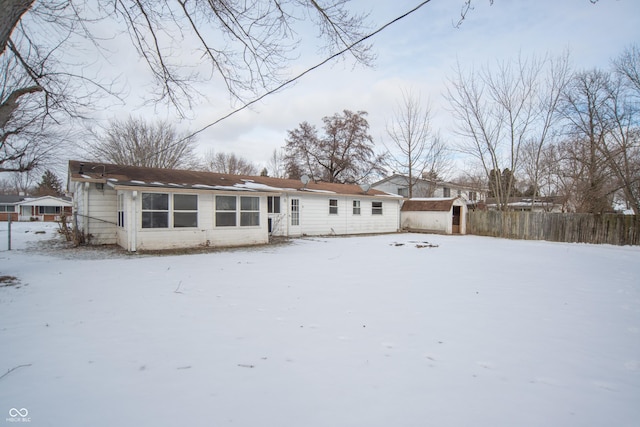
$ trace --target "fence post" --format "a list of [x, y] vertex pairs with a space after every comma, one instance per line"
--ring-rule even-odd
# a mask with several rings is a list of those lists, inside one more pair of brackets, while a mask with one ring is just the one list
[[12, 216], [10, 212], [8, 215], [8, 251], [12, 250], [11, 249], [11, 232]]

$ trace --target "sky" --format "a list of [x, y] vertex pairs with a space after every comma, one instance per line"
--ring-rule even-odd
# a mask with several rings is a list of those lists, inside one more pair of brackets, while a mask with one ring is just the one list
[[[386, 127], [390, 124], [403, 90], [410, 90], [419, 95], [425, 105], [430, 105], [432, 113], [432, 129], [439, 130], [449, 145], [455, 145], [451, 118], [444, 95], [457, 62], [464, 70], [494, 65], [499, 61], [513, 60], [519, 55], [525, 57], [550, 55], [557, 56], [568, 50], [574, 69], [607, 68], [611, 60], [631, 44], [640, 42], [640, 2], [633, 0], [601, 0], [594, 4], [587, 0], [543, 0], [526, 2], [513, 0], [475, 1], [462, 26], [455, 28], [464, 0], [433, 0], [412, 14], [371, 38], [377, 60], [372, 68], [355, 65], [349, 60], [330, 63], [305, 76], [294, 84], [200, 133], [198, 137], [198, 152], [203, 153], [209, 150], [238, 154], [261, 166], [265, 166], [274, 150], [284, 148], [287, 131], [295, 129], [304, 120], [321, 128], [322, 118], [346, 110], [367, 111], [370, 130], [378, 151], [384, 150], [384, 142], [389, 143]], [[232, 104], [217, 82], [213, 81], [203, 88], [207, 99], [196, 107], [186, 120], [179, 121], [159, 108], [141, 107], [137, 91], [132, 89], [126, 104], [104, 112], [101, 118], [124, 117], [131, 114], [174, 120], [179, 131], [192, 132], [203, 128], [240, 105]], [[375, 29], [415, 7], [420, 1], [353, 0], [350, 5], [354, 11], [370, 13], [370, 27]], [[134, 51], [119, 58], [129, 88], [143, 87], [144, 73]], [[290, 75], [294, 75], [316, 64], [323, 57], [315, 54], [302, 56], [291, 64]], [[468, 167], [463, 157], [458, 157], [457, 169]], [[313, 33], [302, 33], [312, 42]]]

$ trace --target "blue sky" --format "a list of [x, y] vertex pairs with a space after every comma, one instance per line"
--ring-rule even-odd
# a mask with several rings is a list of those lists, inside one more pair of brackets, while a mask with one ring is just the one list
[[[453, 26], [458, 19], [464, 0], [433, 0], [411, 15], [375, 36], [372, 41], [377, 58], [374, 68], [364, 68], [347, 61], [327, 65], [304, 77], [295, 84], [199, 134], [199, 151], [214, 150], [239, 154], [256, 164], [265, 165], [274, 149], [284, 147], [287, 130], [295, 129], [304, 120], [321, 127], [321, 118], [347, 109], [367, 111], [372, 135], [379, 150], [386, 137], [385, 126], [391, 119], [402, 90], [411, 89], [420, 94], [425, 104], [430, 102], [434, 125], [451, 144], [455, 142], [450, 129], [451, 123], [443, 95], [456, 62], [466, 69], [494, 64], [498, 61], [514, 59], [519, 55], [558, 55], [568, 49], [575, 69], [607, 68], [611, 60], [632, 43], [640, 43], [640, 2], [636, 0], [601, 0], [594, 4], [587, 0], [496, 0], [492, 6], [488, 0], [478, 0], [459, 29]], [[233, 109], [219, 84], [212, 82], [204, 90], [208, 99], [194, 110], [190, 119], [177, 123], [178, 129], [194, 131], [216, 120]], [[355, 0], [351, 3], [354, 10], [370, 12], [371, 27], [376, 28], [420, 4], [419, 0]], [[292, 64], [291, 76], [315, 64], [323, 56], [310, 49]], [[140, 107], [134, 95], [118, 114], [146, 114], [163, 115], [162, 111]], [[303, 30], [306, 40], [314, 43], [314, 35]], [[137, 87], [132, 79], [129, 87]]]

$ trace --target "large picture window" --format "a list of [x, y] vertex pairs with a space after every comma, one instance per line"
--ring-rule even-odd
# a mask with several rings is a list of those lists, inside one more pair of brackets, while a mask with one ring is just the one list
[[240, 226], [259, 226], [260, 202], [258, 197], [240, 197], [241, 212], [240, 213]]
[[169, 198], [168, 194], [154, 193], [142, 193], [142, 228], [168, 228], [169, 224]]
[[189, 227], [197, 227], [198, 223], [197, 219], [198, 201], [197, 195], [178, 194], [174, 194], [173, 215], [174, 223], [173, 221], [173, 226], [178, 228]]
[[58, 214], [62, 211], [61, 210], [60, 206], [39, 206], [39, 214], [43, 215], [44, 214]]
[[236, 226], [236, 217], [237, 207], [236, 209], [237, 200], [235, 196], [216, 196], [216, 227], [225, 227]]

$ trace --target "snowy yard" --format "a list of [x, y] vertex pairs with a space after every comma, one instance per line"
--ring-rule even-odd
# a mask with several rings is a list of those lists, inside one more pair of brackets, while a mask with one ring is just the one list
[[284, 245], [177, 256], [128, 255], [114, 250], [54, 249], [55, 224], [13, 223], [14, 251], [6, 251], [7, 223], [0, 223], [0, 276], [15, 276], [0, 283], [0, 425], [63, 426], [276, 426], [280, 427], [497, 426], [640, 426], [640, 248], [502, 240], [482, 237], [409, 234], [340, 238], [301, 239]]

